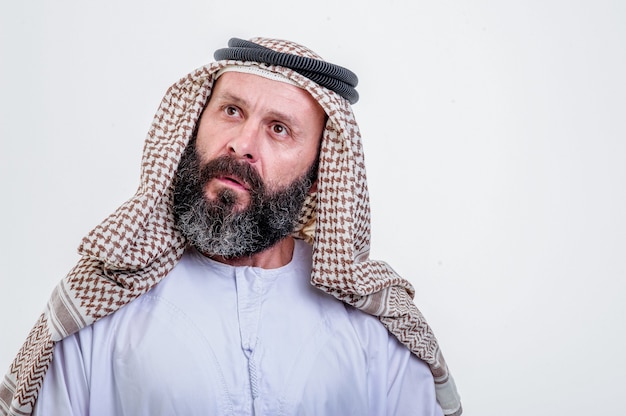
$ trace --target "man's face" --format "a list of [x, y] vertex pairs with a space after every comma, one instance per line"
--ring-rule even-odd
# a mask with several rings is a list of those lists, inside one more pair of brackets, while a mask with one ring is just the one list
[[[304, 174], [317, 157], [321, 135], [324, 127], [325, 114], [317, 102], [305, 91], [295, 86], [250, 74], [227, 72], [220, 77], [215, 85], [209, 102], [200, 120], [197, 135], [196, 149], [203, 163], [224, 155], [229, 155], [241, 162], [245, 162], [256, 171], [269, 189], [274, 190], [283, 187]], [[243, 208], [248, 204], [250, 195], [248, 185], [236, 176], [225, 175], [209, 181], [204, 188], [206, 197], [212, 201], [221, 190], [228, 189], [237, 197], [237, 208]]]
[[325, 118], [324, 112], [308, 93], [294, 86], [253, 75], [236, 73], [224, 73], [216, 83], [210, 100], [200, 120], [196, 137], [184, 154], [176, 177], [174, 201], [177, 223], [184, 235], [201, 251], [226, 257], [239, 257], [259, 252], [274, 244], [291, 232], [303, 202], [312, 185], [315, 176], [317, 155]]

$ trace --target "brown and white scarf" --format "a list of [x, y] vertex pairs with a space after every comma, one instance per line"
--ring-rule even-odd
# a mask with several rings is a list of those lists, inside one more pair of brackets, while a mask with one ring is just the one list
[[[413, 301], [414, 291], [410, 283], [396, 274], [386, 263], [369, 259], [370, 211], [361, 137], [349, 101], [288, 67], [247, 61], [221, 60], [195, 70], [170, 87], [162, 100], [146, 139], [143, 155], [140, 184], [136, 194], [86, 236], [78, 249], [82, 258], [54, 290], [44, 312], [35, 324], [0, 385], [0, 415], [31, 415], [47, 369], [53, 357], [54, 343], [108, 315], [145, 293], [167, 275], [181, 257], [186, 245], [185, 238], [175, 229], [172, 208], [172, 180], [183, 152], [210, 95], [216, 72], [229, 65], [254, 65], [285, 76], [307, 91], [317, 100], [328, 116], [321, 146], [317, 193], [306, 200], [294, 237], [304, 239], [313, 245], [313, 261], [312, 284], [344, 302], [378, 317], [385, 327], [416, 355], [428, 364], [434, 377], [437, 399], [445, 415], [460, 415], [462, 411], [460, 399], [433, 332]], [[249, 41], [280, 52], [322, 60], [314, 52], [292, 42], [254, 37]]]

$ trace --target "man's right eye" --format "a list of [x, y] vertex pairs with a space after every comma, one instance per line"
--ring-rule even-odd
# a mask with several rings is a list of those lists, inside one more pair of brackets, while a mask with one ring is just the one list
[[234, 116], [238, 114], [238, 110], [236, 107], [232, 106], [227, 106], [224, 111], [225, 111], [226, 114], [230, 116]]

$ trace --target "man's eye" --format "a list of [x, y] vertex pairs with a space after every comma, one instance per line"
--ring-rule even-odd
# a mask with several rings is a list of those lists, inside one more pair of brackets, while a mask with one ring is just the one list
[[225, 111], [226, 114], [230, 116], [234, 116], [238, 114], [238, 111], [236, 107], [231, 106], [227, 106], [224, 111]]
[[284, 135], [288, 133], [288, 132], [286, 127], [280, 124], [274, 124], [272, 127], [273, 134], [274, 133], [280, 135]]

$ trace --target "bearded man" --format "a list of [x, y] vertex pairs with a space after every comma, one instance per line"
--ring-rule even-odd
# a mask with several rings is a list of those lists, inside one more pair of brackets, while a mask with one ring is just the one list
[[308, 49], [289, 41], [255, 38], [249, 41], [233, 39], [215, 54], [216, 62], [194, 71], [172, 86], [164, 97], [146, 141], [140, 189], [137, 194], [89, 234], [80, 246], [81, 260], [53, 292], [50, 302], [6, 375], [0, 390], [0, 412], [12, 415], [305, 415], [461, 415], [461, 403], [432, 331], [412, 301], [413, 288], [384, 263], [369, 259], [369, 205], [360, 136], [350, 107], [358, 98], [354, 73], [327, 62]]

